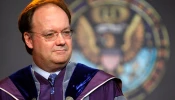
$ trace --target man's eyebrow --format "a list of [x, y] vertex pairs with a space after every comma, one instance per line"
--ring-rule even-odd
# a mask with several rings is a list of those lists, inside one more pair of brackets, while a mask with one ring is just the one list
[[[52, 29], [50, 30], [46, 30], [42, 31], [42, 33], [51, 32], [57, 32], [57, 31]], [[68, 29], [71, 29], [69, 25], [68, 27], [66, 27], [62, 30], [60, 31], [64, 31]]]
[[57, 32], [54, 30], [46, 30], [41, 33], [53, 32]]

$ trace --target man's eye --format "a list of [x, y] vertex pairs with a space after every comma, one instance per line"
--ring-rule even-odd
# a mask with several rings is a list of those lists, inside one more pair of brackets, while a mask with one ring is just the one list
[[62, 33], [66, 35], [70, 35], [71, 31], [66, 31], [62, 32]]
[[55, 33], [46, 33], [48, 34], [44, 34], [44, 37], [48, 38], [53, 37]]

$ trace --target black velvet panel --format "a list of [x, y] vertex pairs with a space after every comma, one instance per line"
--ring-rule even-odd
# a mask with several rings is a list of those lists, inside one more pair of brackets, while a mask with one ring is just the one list
[[99, 70], [88, 67], [85, 65], [78, 63], [70, 79], [65, 95], [65, 97], [70, 96], [75, 100], [76, 100], [76, 99], [82, 92], [88, 84], [90, 81], [98, 71]]
[[26, 100], [32, 100], [33, 98], [37, 98], [37, 91], [34, 80], [32, 76], [31, 69], [31, 65], [29, 66], [24, 68], [18, 71], [10, 76], [9, 77], [18, 89], [25, 99]]

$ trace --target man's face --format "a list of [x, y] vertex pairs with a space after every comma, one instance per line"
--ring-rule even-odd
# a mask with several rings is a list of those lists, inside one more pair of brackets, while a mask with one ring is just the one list
[[[50, 66], [51, 68], [52, 69], [58, 69], [55, 67], [60, 67], [54, 65], [65, 65], [69, 60], [71, 56], [72, 50], [72, 38], [65, 38], [61, 33], [61, 32], [70, 30], [69, 20], [65, 12], [59, 7], [55, 5], [51, 4], [47, 4], [43, 6], [42, 6], [35, 11], [33, 16], [32, 23], [32, 30], [33, 34], [31, 40], [31, 46], [28, 47], [34, 50], [32, 55], [35, 62], [38, 66], [41, 65], [41, 67], [44, 63], [47, 68], [42, 68], [48, 71]], [[47, 39], [51, 37], [49, 37], [49, 33], [54, 33], [52, 32], [57, 33], [57, 38], [53, 40]]]

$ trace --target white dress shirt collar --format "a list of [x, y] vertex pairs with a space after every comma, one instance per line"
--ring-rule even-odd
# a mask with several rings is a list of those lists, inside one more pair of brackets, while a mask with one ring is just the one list
[[[48, 79], [49, 75], [52, 74], [52, 73], [47, 72], [40, 68], [33, 62], [32, 65], [32, 69], [36, 72], [42, 76], [46, 79]], [[53, 72], [54, 73], [56, 73], [58, 75], [60, 73], [60, 69], [59, 71]]]

